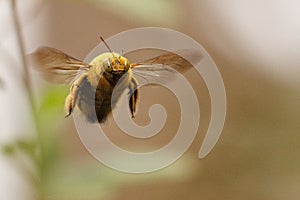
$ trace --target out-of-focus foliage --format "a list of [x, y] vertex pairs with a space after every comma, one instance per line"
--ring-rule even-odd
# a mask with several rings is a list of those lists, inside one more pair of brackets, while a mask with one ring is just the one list
[[138, 19], [140, 22], [148, 24], [154, 24], [168, 25], [176, 23], [180, 20], [178, 13], [180, 10], [179, 0], [125, 0], [127, 1], [119, 0], [77, 0], [86, 3], [93, 4], [101, 9], [106, 8], [108, 12], [110, 12], [113, 14], [119, 15], [122, 17], [128, 17], [129, 15], [136, 16], [135, 19]]
[[36, 153], [37, 148], [37, 144], [36, 141], [27, 139], [19, 139], [21, 140], [17, 140], [15, 143], [3, 145], [2, 148], [3, 152], [8, 155], [14, 155], [18, 152], [16, 151], [21, 151], [32, 158], [35, 158], [37, 155], [37, 151]]
[[1, 77], [0, 78], [0, 89], [4, 89], [5, 85], [4, 87], [4, 83]]

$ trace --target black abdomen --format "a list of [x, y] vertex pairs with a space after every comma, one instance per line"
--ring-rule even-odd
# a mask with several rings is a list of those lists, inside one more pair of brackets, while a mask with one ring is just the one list
[[111, 98], [113, 87], [110, 86], [108, 82], [104, 79], [100, 79], [98, 86], [96, 89], [92, 87], [90, 83], [88, 82], [87, 78], [85, 78], [79, 88], [78, 97], [78, 101], [77, 105], [80, 110], [85, 116], [88, 122], [94, 123], [97, 122], [101, 123], [104, 122], [107, 117], [107, 116], [111, 111]]

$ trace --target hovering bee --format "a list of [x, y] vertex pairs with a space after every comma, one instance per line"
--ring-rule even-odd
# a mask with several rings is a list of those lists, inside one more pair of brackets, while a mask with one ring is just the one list
[[[59, 50], [49, 47], [41, 47], [31, 54], [28, 55], [32, 65], [39, 71], [40, 71], [45, 79], [53, 83], [71, 85], [70, 92], [65, 101], [65, 105], [66, 117], [72, 114], [75, 108], [76, 108], [84, 115], [88, 122], [94, 123], [98, 122], [103, 123], [118, 101], [119, 98], [127, 88], [129, 91], [129, 106], [132, 118], [134, 118], [136, 111], [138, 98], [139, 94], [137, 77], [143, 77], [146, 81], [148, 77], [163, 78], [166, 76], [173, 76], [172, 74], [177, 71], [182, 72], [190, 69], [193, 65], [177, 54], [169, 52], [156, 57], [139, 63], [131, 64], [129, 60], [120, 54], [112, 52], [108, 45], [101, 37], [109, 52], [100, 55], [96, 57], [88, 64], [72, 57]], [[202, 58], [198, 52], [187, 50], [185, 54], [198, 62]], [[111, 98], [114, 90], [117, 98]]]

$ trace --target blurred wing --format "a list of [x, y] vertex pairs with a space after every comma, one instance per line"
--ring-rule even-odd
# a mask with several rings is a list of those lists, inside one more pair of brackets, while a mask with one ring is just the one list
[[161, 82], [167, 82], [175, 78], [176, 72], [183, 73], [190, 69], [195, 65], [199, 63], [202, 58], [203, 57], [199, 51], [195, 50], [180, 50], [176, 52], [171, 52], [165, 53], [161, 55], [141, 62], [137, 64], [132, 64], [132, 71], [136, 78], [140, 81], [148, 81], [153, 80]]
[[31, 54], [27, 55], [27, 57], [30, 62], [30, 64], [42, 74], [45, 80], [53, 83], [64, 84], [71, 84], [77, 75], [84, 72], [89, 70], [89, 66], [81, 61], [74, 58], [68, 55], [63, 52], [53, 48], [49, 47], [41, 47]]

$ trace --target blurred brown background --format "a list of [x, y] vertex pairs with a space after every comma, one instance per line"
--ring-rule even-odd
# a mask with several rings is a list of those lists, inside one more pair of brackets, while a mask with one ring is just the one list
[[[107, 38], [122, 31], [139, 27], [156, 26], [174, 29], [192, 37], [206, 49], [216, 63], [223, 78], [226, 89], [228, 103], [226, 120], [223, 132], [215, 148], [205, 159], [199, 160], [197, 156], [210, 119], [210, 106], [209, 95], [201, 77], [193, 76], [192, 71], [186, 74], [196, 91], [200, 102], [201, 116], [200, 129], [191, 147], [181, 158], [169, 167], [158, 172], [138, 175], [120, 173], [102, 165], [89, 154], [79, 140], [71, 118], [63, 119], [63, 105], [68, 89], [57, 86], [50, 86], [35, 77], [34, 83], [40, 83], [35, 88], [39, 102], [41, 125], [55, 130], [44, 132], [47, 143], [48, 158], [45, 164], [43, 178], [37, 189], [42, 191], [38, 198], [49, 199], [123, 199], [275, 199], [299, 199], [300, 165], [299, 155], [300, 149], [299, 123], [300, 115], [300, 90], [299, 86], [300, 60], [300, 16], [296, 9], [300, 4], [296, 1], [240, 1], [232, 0], [224, 2], [213, 1], [179, 0], [170, 1], [166, 0], [130, 0], [126, 1], [116, 0], [93, 0], [85, 1], [65, 0], [61, 1], [49, 0], [32, 3], [32, 7], [25, 12], [22, 8], [22, 3], [18, 3], [27, 53], [40, 46], [47, 45], [64, 51], [77, 58], [82, 59], [98, 44], [100, 35]], [[147, 141], [141, 141], [126, 137], [114, 127], [105, 127], [113, 133], [109, 136], [116, 144], [133, 151], [133, 144], [141, 148], [158, 148], [172, 139], [173, 135], [163, 133]], [[167, 109], [176, 113], [178, 106], [176, 101], [168, 102], [165, 97], [168, 92], [160, 88], [157, 90], [143, 89], [139, 114], [146, 119], [149, 105], [156, 102], [150, 95], [156, 92], [161, 95], [160, 101]], [[168, 125], [170, 129], [174, 129], [179, 120], [175, 118]]]

